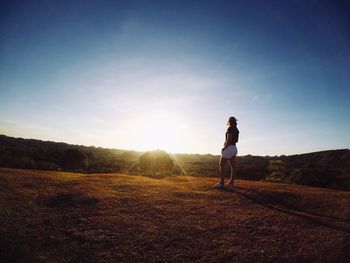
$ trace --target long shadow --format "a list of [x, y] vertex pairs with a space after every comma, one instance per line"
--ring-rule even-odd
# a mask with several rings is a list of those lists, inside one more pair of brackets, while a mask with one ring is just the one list
[[258, 191], [254, 189], [249, 189], [242, 187], [235, 187], [239, 189], [245, 190], [248, 192], [252, 192], [258, 195], [268, 202], [271, 201], [276, 204], [281, 205], [288, 209], [296, 211], [303, 213], [305, 213], [319, 217], [322, 217], [332, 219], [334, 220], [343, 222], [347, 224], [350, 224], [350, 219], [346, 219], [329, 215], [321, 214], [314, 212], [310, 211], [306, 211], [304, 210], [289, 204], [280, 199], [278, 200], [273, 196], [266, 193], [263, 193]]
[[[239, 187], [235, 187], [235, 189], [223, 189], [224, 191], [231, 192], [238, 194], [253, 202], [275, 211], [281, 212], [290, 215], [298, 217], [306, 220], [316, 225], [332, 229], [343, 232], [349, 234], [350, 232], [350, 226], [340, 226], [335, 223], [343, 223], [350, 224], [349, 220], [343, 219], [339, 219], [335, 217], [321, 215], [313, 212], [304, 211], [300, 209], [296, 209], [296, 208], [286, 204], [283, 201], [277, 200], [272, 196], [262, 193], [256, 190]], [[256, 197], [248, 194], [249, 192], [253, 192], [259, 195], [260, 197]], [[276, 204], [283, 208], [271, 205], [271, 199]], [[334, 223], [328, 222], [324, 222], [331, 219], [337, 221]], [[238, 191], [238, 189], [247, 190], [244, 192]]]

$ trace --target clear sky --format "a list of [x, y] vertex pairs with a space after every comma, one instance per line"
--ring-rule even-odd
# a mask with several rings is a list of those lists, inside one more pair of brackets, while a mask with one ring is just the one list
[[174, 152], [207, 153], [219, 154], [222, 147], [228, 116], [237, 116], [240, 133], [239, 154], [270, 155], [290, 154], [350, 147], [350, 8], [344, 1], [132, 1], [1, 1], [0, 8], [0, 134], [11, 136], [124, 149], [145, 150], [160, 148]]

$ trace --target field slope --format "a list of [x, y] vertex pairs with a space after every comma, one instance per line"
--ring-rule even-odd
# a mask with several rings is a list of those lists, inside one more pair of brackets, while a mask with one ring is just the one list
[[170, 177], [159, 179], [119, 174], [80, 174], [13, 169], [0, 169], [0, 254], [1, 262], [158, 262], [166, 261], [227, 262], [349, 262], [350, 256], [350, 193], [340, 191], [299, 186], [237, 180], [237, 187], [235, 191], [212, 190], [211, 185], [217, 181], [213, 178], [182, 177]]

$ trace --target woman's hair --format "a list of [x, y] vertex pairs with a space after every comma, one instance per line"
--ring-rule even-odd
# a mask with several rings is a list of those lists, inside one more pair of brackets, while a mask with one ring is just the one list
[[228, 121], [230, 127], [237, 126], [237, 119], [235, 117], [231, 116]]

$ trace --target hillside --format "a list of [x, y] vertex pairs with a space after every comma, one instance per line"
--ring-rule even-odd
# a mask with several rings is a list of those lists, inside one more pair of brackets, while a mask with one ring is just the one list
[[348, 262], [350, 255], [350, 192], [265, 182], [237, 180], [237, 188], [233, 191], [214, 190], [211, 186], [218, 179], [186, 176], [169, 177], [158, 179], [120, 174], [87, 174], [11, 169], [0, 170], [0, 254], [1, 262], [158, 262], [166, 261], [177, 262]]
[[82, 172], [117, 172], [123, 170], [140, 157], [141, 153], [139, 152], [105, 148], [91, 146], [75, 145], [59, 142], [46, 141], [31, 139], [15, 138], [3, 135], [0, 135], [0, 167], [20, 168], [44, 170], [65, 170], [64, 166], [62, 162], [66, 151], [71, 149], [75, 149], [81, 152], [88, 160], [88, 166], [78, 168]]
[[[13, 168], [21, 168], [43, 170], [66, 171], [72, 171], [86, 173], [107, 173], [120, 172], [138, 175], [145, 175], [145, 171], [139, 167], [139, 160], [144, 152], [129, 151], [117, 149], [108, 149], [99, 147], [76, 145], [46, 141], [8, 137], [0, 134], [0, 167]], [[237, 157], [237, 176], [242, 179], [259, 180], [297, 184], [346, 190], [350, 190], [350, 150], [344, 149], [285, 156], [254, 156], [250, 155]], [[175, 163], [174, 168], [165, 175], [171, 175], [209, 176], [217, 176], [218, 170], [218, 164], [220, 156], [209, 154], [170, 154]], [[73, 169], [66, 166], [66, 159], [71, 160], [67, 153], [72, 150], [78, 151], [84, 160], [79, 167]]]

